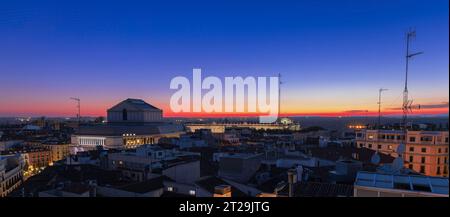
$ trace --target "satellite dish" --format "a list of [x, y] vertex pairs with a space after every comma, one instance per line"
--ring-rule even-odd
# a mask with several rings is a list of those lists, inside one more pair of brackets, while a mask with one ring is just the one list
[[392, 169], [395, 171], [397, 171], [403, 168], [404, 164], [404, 161], [402, 157], [398, 157], [393, 161], [392, 165]]
[[381, 160], [379, 155], [378, 152], [376, 152], [372, 155], [371, 159], [371, 163], [375, 165], [378, 165], [380, 163], [380, 159]]
[[285, 181], [282, 181], [278, 183], [275, 188], [274, 191], [275, 192], [277, 193], [278, 192], [285, 188], [287, 184], [286, 183]]
[[399, 154], [401, 154], [405, 152], [406, 148], [405, 144], [404, 143], [400, 143], [397, 148], [396, 152]]

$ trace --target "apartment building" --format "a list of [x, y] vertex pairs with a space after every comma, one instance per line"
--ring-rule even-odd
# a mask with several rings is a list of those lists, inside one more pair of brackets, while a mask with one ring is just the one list
[[[449, 131], [407, 131], [406, 136], [406, 147], [404, 155], [405, 166], [415, 171], [428, 176], [437, 176], [448, 177], [449, 139]], [[356, 144], [358, 148], [364, 147], [397, 157], [397, 153], [396, 152], [398, 145], [405, 142], [405, 132], [401, 130], [372, 130], [365, 129], [356, 131]]]
[[51, 161], [54, 162], [65, 159], [70, 153], [70, 144], [61, 144], [57, 143], [59, 144], [43, 144], [43, 145], [46, 149], [50, 150], [51, 156]]

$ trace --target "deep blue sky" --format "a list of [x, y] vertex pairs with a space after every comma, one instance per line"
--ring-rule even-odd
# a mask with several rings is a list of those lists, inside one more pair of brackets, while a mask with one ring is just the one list
[[76, 95], [84, 100], [86, 114], [99, 114], [107, 107], [119, 100], [130, 97], [143, 98], [166, 109], [170, 96], [169, 83], [171, 78], [178, 75], [191, 76], [192, 67], [202, 67], [205, 76], [248, 75], [257, 76], [283, 74], [283, 111], [292, 113], [331, 112], [358, 109], [372, 109], [376, 107], [377, 89], [383, 87], [391, 89], [386, 94], [386, 104], [396, 108], [401, 102], [404, 65], [405, 33], [409, 27], [416, 27], [418, 37], [413, 43], [413, 49], [424, 51], [424, 55], [414, 59], [411, 68], [411, 94], [418, 103], [437, 104], [448, 101], [449, 79], [449, 20], [448, 1], [402, 1], [260, 1], [37, 1], [3, 0], [0, 4], [0, 115], [58, 115], [71, 114], [73, 105], [67, 98]]

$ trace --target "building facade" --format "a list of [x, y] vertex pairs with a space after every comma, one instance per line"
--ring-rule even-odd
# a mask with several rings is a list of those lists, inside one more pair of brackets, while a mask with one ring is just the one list
[[275, 123], [252, 123], [248, 122], [218, 123], [212, 122], [214, 123], [195, 123], [185, 124], [186, 129], [190, 132], [194, 132], [201, 129], [209, 129], [213, 133], [224, 133], [227, 128], [247, 128], [259, 130], [288, 130], [297, 131], [301, 129], [300, 124], [296, 123], [291, 120], [287, 118], [282, 118], [279, 122]]
[[144, 144], [156, 144], [160, 138], [167, 137], [178, 137], [183, 131], [182, 126], [163, 122], [161, 110], [139, 99], [126, 99], [108, 110], [107, 123], [88, 126], [81, 126], [71, 138], [71, 144], [81, 150], [90, 150], [99, 147], [107, 149], [126, 149], [135, 148]]
[[43, 144], [43, 145], [46, 149], [50, 150], [51, 157], [51, 161], [53, 162], [65, 159], [70, 153], [70, 144]]
[[[437, 176], [448, 177], [449, 139], [449, 131], [407, 131], [406, 138], [406, 149], [403, 157], [406, 167], [422, 174], [429, 176]], [[396, 151], [398, 146], [405, 141], [405, 132], [400, 130], [364, 130], [356, 131], [356, 145], [360, 148], [364, 147], [397, 157]]]
[[17, 153], [16, 155], [6, 156], [0, 156], [0, 197], [4, 197], [14, 190], [22, 183], [23, 179], [23, 171], [25, 163], [22, 155]]

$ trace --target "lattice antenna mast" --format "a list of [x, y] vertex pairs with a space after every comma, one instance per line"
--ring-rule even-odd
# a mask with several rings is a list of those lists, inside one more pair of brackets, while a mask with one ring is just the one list
[[410, 42], [414, 39], [416, 35], [416, 31], [415, 30], [411, 30], [407, 32], [406, 45], [406, 57], [405, 78], [405, 84], [403, 94], [403, 102], [402, 109], [403, 113], [402, 124], [404, 129], [406, 130], [407, 126], [407, 119], [408, 111], [412, 109], [411, 108], [412, 101], [409, 100], [408, 93], [408, 80], [409, 60], [414, 56], [422, 54], [423, 52], [410, 53]]

